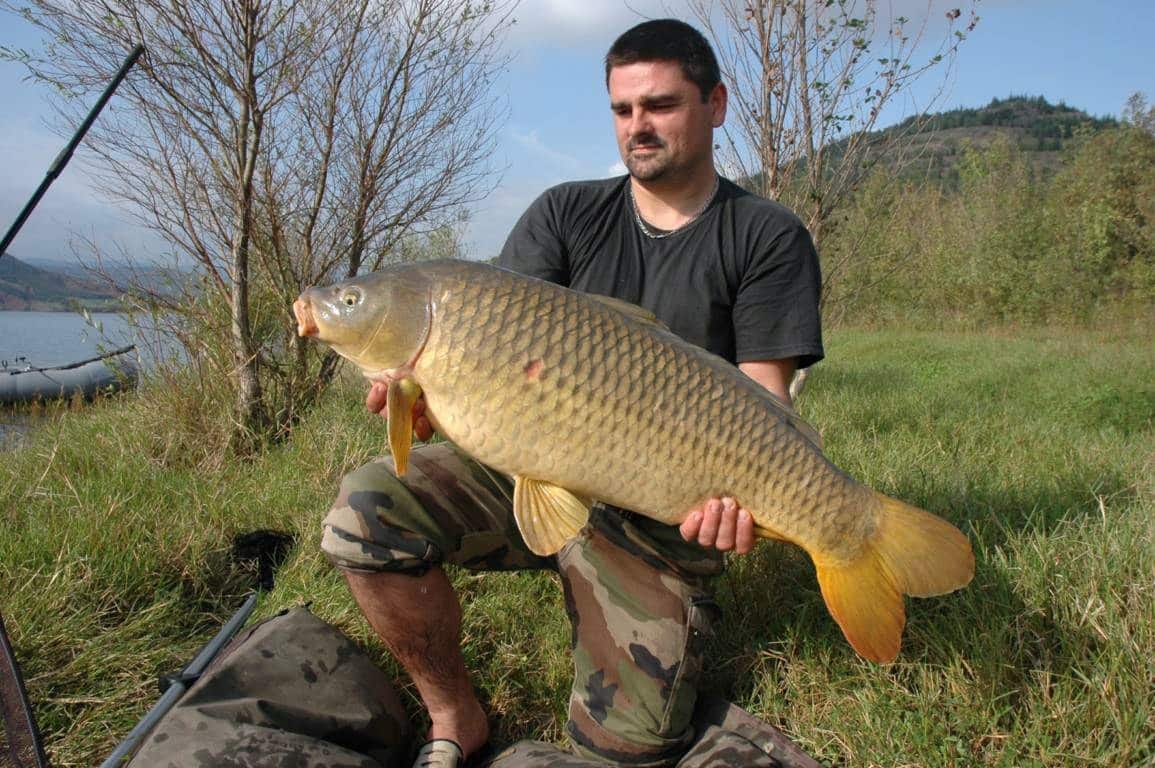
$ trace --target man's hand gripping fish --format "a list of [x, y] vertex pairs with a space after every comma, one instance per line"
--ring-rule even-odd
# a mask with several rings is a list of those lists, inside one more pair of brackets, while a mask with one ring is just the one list
[[552, 555], [584, 526], [592, 498], [674, 525], [708, 497], [732, 496], [752, 515], [759, 536], [793, 542], [811, 555], [825, 602], [856, 652], [876, 662], [889, 662], [898, 655], [905, 618], [903, 594], [925, 598], [965, 587], [973, 577], [974, 559], [968, 539], [947, 521], [862, 486], [827, 460], [812, 429], [775, 397], [728, 362], [675, 336], [641, 308], [613, 299], [585, 294], [487, 265], [459, 260], [399, 265], [327, 287], [307, 289], [293, 306], [301, 336], [315, 336], [358, 366], [370, 380], [389, 382], [389, 438], [398, 472], [404, 474], [412, 435], [411, 405], [423, 391], [433, 426], [474, 458], [515, 478], [514, 514], [525, 541], [536, 554]]

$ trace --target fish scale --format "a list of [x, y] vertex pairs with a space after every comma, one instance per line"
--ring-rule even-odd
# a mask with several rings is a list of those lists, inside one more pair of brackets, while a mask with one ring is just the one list
[[449, 261], [401, 265], [325, 288], [305, 290], [294, 306], [301, 335], [314, 335], [360, 366], [368, 377], [390, 383], [390, 437], [400, 473], [408, 456], [412, 405], [423, 390], [428, 413], [438, 430], [475, 458], [515, 478], [514, 515], [529, 547], [539, 554], [552, 554], [584, 524], [586, 500], [597, 499], [675, 526], [707, 498], [731, 495], [752, 515], [759, 535], [790, 541], [804, 548], [813, 560], [824, 600], [854, 649], [871, 660], [886, 662], [898, 655], [905, 618], [903, 594], [925, 597], [956, 590], [971, 581], [975, 564], [968, 539], [949, 522], [863, 486], [826, 459], [811, 428], [761, 386], [726, 361], [678, 338], [641, 309], [481, 264]]
[[[639, 333], [640, 322], [579, 293], [541, 290], [546, 284], [535, 281], [508, 286], [509, 272], [485, 270], [475, 274], [442, 277], [435, 292], [435, 313], [429, 338], [413, 372], [447, 437], [501, 471], [545, 478], [579, 494], [637, 511], [668, 523], [680, 523], [690, 508], [711, 496], [735, 495], [764, 528], [788, 534], [797, 542], [853, 557], [857, 541], [843, 536], [847, 516], [864, 517], [854, 493], [830, 494], [827, 487], [823, 507], [836, 497], [848, 508], [831, 515], [813, 515], [812, 477], [823, 474], [854, 484], [782, 418], [767, 418], [769, 396], [753, 390], [738, 369], [658, 328]], [[810, 531], [791, 531], [786, 519], [810, 512], [821, 525]], [[712, 378], [730, 378], [738, 399], [726, 403]], [[542, 360], [541, 377], [529, 381], [524, 368], [533, 360]], [[501, 440], [506, 434], [518, 434], [517, 441]]]

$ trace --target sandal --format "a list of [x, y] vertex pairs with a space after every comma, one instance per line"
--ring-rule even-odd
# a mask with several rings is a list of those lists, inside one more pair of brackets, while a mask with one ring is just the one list
[[454, 741], [447, 739], [434, 739], [425, 743], [420, 749], [413, 764], [413, 768], [459, 768], [465, 764], [464, 755], [459, 745]]

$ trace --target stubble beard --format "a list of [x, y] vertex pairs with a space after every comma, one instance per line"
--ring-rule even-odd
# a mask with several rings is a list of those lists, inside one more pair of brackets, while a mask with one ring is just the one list
[[669, 168], [668, 160], [655, 158], [643, 160], [629, 156], [625, 161], [626, 167], [632, 177], [644, 182], [648, 182], [658, 180], [665, 176]]
[[646, 137], [657, 141], [656, 151], [652, 150], [644, 156], [634, 155], [633, 141], [628, 145], [623, 162], [631, 177], [641, 182], [681, 183], [691, 178], [693, 170], [696, 166], [694, 160], [689, 156], [676, 157], [671, 154], [666, 143], [655, 137]]
[[[627, 144], [624, 160], [624, 164], [632, 177], [644, 182], [659, 180], [665, 176], [671, 170], [672, 160], [668, 153], [667, 144], [654, 134], [648, 134], [636, 137]], [[639, 157], [634, 154], [636, 143], [643, 143], [648, 146], [657, 148], [649, 150], [648, 156]]]

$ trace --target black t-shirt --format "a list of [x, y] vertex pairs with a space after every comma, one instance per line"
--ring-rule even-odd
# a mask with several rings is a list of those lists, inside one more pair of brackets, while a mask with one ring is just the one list
[[755, 195], [724, 179], [708, 208], [690, 224], [664, 238], [650, 238], [639, 229], [627, 191], [628, 176], [609, 179], [567, 183], [548, 189], [530, 206], [512, 230], [499, 258], [500, 266], [586, 292], [611, 296], [646, 307], [681, 337], [733, 362], [795, 358], [799, 368], [811, 365], [824, 357], [818, 308], [821, 280], [817, 255], [806, 227], [786, 207]]

